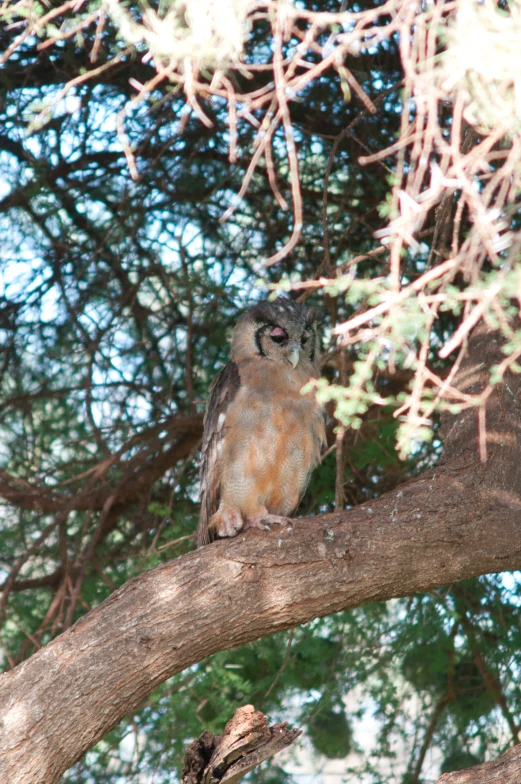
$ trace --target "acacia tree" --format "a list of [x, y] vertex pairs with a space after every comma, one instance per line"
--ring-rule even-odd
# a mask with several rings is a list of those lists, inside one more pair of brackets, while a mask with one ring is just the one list
[[[309, 749], [328, 758], [348, 757], [346, 774], [372, 782], [417, 782], [492, 759], [519, 741], [519, 530], [518, 432], [519, 156], [516, 86], [509, 60], [519, 49], [518, 9], [441, 2], [427, 6], [396, 1], [347, 11], [336, 4], [261, 2], [129, 4], [44, 4], [23, 0], [2, 5], [2, 288], [1, 496], [2, 651], [7, 674], [0, 685], [2, 782], [53, 782], [98, 743], [65, 777], [72, 781], [141, 781], [140, 776], [177, 780], [182, 746], [205, 726], [219, 732], [237, 705], [247, 702], [304, 725]], [[306, 299], [311, 295], [324, 310], [325, 347], [323, 377], [317, 392], [330, 410], [329, 447], [298, 513], [304, 515], [293, 531], [254, 532], [191, 553], [197, 511], [197, 453], [207, 386], [227, 354], [226, 336], [240, 309], [263, 292], [282, 290]], [[449, 777], [449, 781], [509, 781], [519, 775], [520, 755], [516, 748], [497, 760]], [[360, 755], [356, 716], [346, 710], [346, 700], [356, 690], [379, 725], [372, 754]], [[249, 774], [284, 779], [281, 768]], [[132, 757], [124, 738], [133, 732]]]

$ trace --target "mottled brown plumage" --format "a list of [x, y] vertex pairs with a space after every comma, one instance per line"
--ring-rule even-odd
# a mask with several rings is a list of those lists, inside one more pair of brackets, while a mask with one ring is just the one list
[[315, 313], [289, 299], [280, 298], [272, 302], [261, 302], [242, 315], [233, 332], [230, 361], [214, 380], [210, 388], [204, 423], [201, 468], [202, 503], [198, 531], [198, 545], [204, 545], [217, 537], [234, 536], [241, 529], [285, 522], [285, 517], [296, 509], [313, 469], [319, 461], [321, 448], [325, 440], [324, 414], [313, 393], [301, 394], [302, 387], [311, 379], [319, 376], [318, 342]]

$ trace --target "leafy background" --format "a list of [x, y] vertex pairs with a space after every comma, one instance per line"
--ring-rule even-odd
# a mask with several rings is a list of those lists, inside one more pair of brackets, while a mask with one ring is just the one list
[[[238, 190], [252, 154], [253, 131], [239, 125], [237, 163], [229, 163], [226, 106], [215, 99], [204, 106], [215, 127], [208, 129], [191, 115], [179, 134], [186, 98], [173, 86], [163, 83], [145, 101], [127, 110], [126, 129], [140, 176], [133, 182], [116, 131], [116, 117], [133, 95], [128, 78], [146, 81], [153, 69], [125, 47], [110, 23], [103, 29], [100, 58], [122, 54], [119, 65], [59, 98], [63, 85], [88, 65], [83, 33], [43, 50], [30, 38], [11, 56], [0, 73], [0, 337], [0, 451], [3, 504], [0, 519], [0, 582], [18, 569], [2, 610], [0, 659], [6, 670], [23, 660], [134, 575], [191, 549], [198, 511], [197, 447], [208, 384], [227, 358], [229, 334], [239, 312], [275, 283], [335, 274], [354, 257], [375, 248], [374, 231], [384, 224], [392, 171], [386, 160], [361, 167], [357, 157], [392, 144], [400, 125], [402, 74], [396, 39], [352, 61], [355, 77], [381, 109], [373, 116], [354, 98], [347, 102], [337, 74], [327, 71], [291, 103], [304, 201], [304, 230], [295, 252], [271, 269], [261, 263], [291, 235], [291, 215], [276, 203], [262, 164], [229, 221], [219, 222]], [[490, 576], [408, 599], [358, 608], [214, 657], [169, 680], [63, 778], [79, 784], [177, 782], [184, 746], [204, 728], [219, 732], [238, 706], [250, 702], [276, 719], [290, 720], [305, 729], [298, 766], [276, 760], [250, 774], [250, 779], [277, 784], [290, 779], [284, 768], [300, 771], [297, 781], [315, 780], [327, 760], [347, 758], [341, 779], [368, 784], [416, 784], [496, 755], [520, 738], [520, 576]], [[390, 408], [369, 406], [358, 429], [345, 432], [340, 476], [345, 508], [378, 496], [438, 459], [440, 442], [417, 443], [407, 461], [397, 459], [394, 445], [397, 423]], [[342, 360], [333, 349], [330, 328], [353, 313], [355, 304], [346, 294], [310, 298], [323, 312], [325, 378], [338, 382], [354, 371], [357, 352], [349, 349]], [[315, 514], [334, 510], [338, 455], [332, 450], [314, 476], [298, 514]], [[375, 382], [382, 393], [408, 391], [412, 373], [382, 367]], [[368, 281], [387, 272], [386, 256], [365, 256], [356, 267], [356, 281]], [[282, 136], [274, 145], [274, 164], [282, 194], [290, 194]], [[270, 47], [269, 30], [256, 29], [248, 41], [248, 58], [262, 58]], [[402, 260], [410, 281], [423, 272], [429, 240], [420, 251]], [[459, 314], [446, 312], [434, 328], [443, 336], [452, 333]], [[45, 124], [27, 133], [38, 112], [58, 98]], [[0, 29], [2, 49], [12, 41], [17, 31], [5, 25]], [[312, 10], [339, 10], [335, 2], [305, 3]], [[358, 728], [370, 717], [372, 730], [362, 736]], [[329, 444], [335, 445], [335, 422], [329, 422]], [[329, 256], [323, 246], [326, 219]], [[328, 171], [327, 204], [324, 200], [324, 181]], [[355, 129], [342, 133], [357, 118]]]

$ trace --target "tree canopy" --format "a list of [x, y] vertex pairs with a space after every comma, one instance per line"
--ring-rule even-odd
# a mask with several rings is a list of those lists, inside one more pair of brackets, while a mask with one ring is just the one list
[[[4, 2], [0, 7], [0, 219], [1, 223], [0, 524], [0, 662], [10, 672], [138, 574], [192, 551], [198, 510], [198, 449], [208, 385], [228, 356], [228, 337], [239, 313], [256, 299], [278, 292], [314, 303], [322, 313], [324, 375], [317, 392], [328, 408], [328, 447], [297, 514], [320, 516], [370, 503], [435, 466], [443, 453], [438, 415], [476, 417], [479, 427], [468, 458], [486, 466], [492, 443], [487, 437], [487, 404], [517, 370], [521, 353], [519, 253], [520, 137], [509, 57], [519, 42], [519, 4], [431, 3], [342, 4], [335, 2], [128, 2]], [[363, 604], [210, 656], [165, 681], [63, 776], [76, 784], [178, 781], [184, 747], [205, 728], [217, 733], [244, 703], [304, 728], [303, 745], [318, 772], [326, 760], [346, 758], [345, 782], [420, 784], [498, 756], [520, 739], [521, 589], [518, 571], [498, 572], [403, 598]], [[481, 322], [506, 344], [478, 391], [459, 382], [470, 333]], [[286, 782], [289, 775], [277, 759], [249, 774], [252, 781]], [[471, 26], [482, 45], [480, 65], [457, 34]], [[374, 729], [369, 736], [359, 730], [365, 717]]]

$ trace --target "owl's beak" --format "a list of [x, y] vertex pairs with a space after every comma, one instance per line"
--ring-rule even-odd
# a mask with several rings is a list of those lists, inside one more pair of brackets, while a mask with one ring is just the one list
[[298, 344], [294, 343], [288, 346], [288, 360], [295, 369], [298, 364], [300, 357], [300, 350]]

